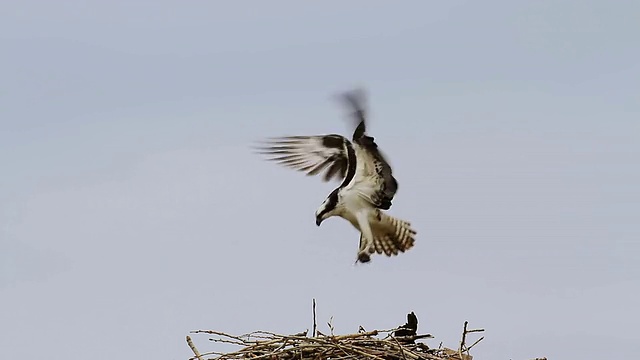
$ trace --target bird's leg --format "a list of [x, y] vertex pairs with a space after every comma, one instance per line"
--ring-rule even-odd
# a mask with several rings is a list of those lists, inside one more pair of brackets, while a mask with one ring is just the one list
[[363, 234], [361, 232], [360, 237], [359, 243], [358, 254], [355, 263], [357, 264], [358, 262], [362, 263], [366, 263], [370, 261], [370, 256], [368, 252], [366, 250], [366, 239], [365, 239]]
[[369, 255], [371, 247], [373, 244], [373, 239], [372, 230], [369, 221], [369, 215], [368, 211], [361, 211], [356, 214], [356, 218], [361, 232], [361, 241], [358, 255], [358, 259], [362, 262], [368, 262], [370, 259]]

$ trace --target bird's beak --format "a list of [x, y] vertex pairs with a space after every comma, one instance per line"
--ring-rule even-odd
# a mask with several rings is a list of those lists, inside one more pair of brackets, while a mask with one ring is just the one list
[[322, 224], [323, 219], [320, 217], [316, 217], [316, 225], [319, 226], [320, 226], [321, 222]]

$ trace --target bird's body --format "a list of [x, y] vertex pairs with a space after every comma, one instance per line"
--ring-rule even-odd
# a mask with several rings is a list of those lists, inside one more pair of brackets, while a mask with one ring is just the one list
[[[413, 311], [407, 315], [407, 322], [403, 325], [399, 326], [398, 329], [394, 333], [394, 337], [411, 337], [417, 335], [418, 321], [417, 317]], [[408, 342], [414, 343], [414, 339], [408, 339]]]
[[357, 93], [347, 93], [344, 97], [353, 108], [358, 122], [351, 141], [338, 134], [311, 136], [294, 136], [271, 139], [266, 147], [262, 148], [264, 154], [277, 156], [271, 159], [279, 162], [283, 165], [305, 172], [309, 175], [315, 175], [325, 171], [324, 182], [341, 176], [343, 181], [326, 199], [316, 211], [316, 223], [318, 227], [322, 221], [333, 216], [340, 216], [348, 221], [361, 232], [358, 262], [370, 262], [370, 254], [384, 252], [387, 256], [396, 255], [407, 250], [413, 246], [415, 232], [408, 223], [385, 214], [382, 210], [388, 210], [391, 206], [393, 198], [398, 188], [398, 184], [387, 161], [378, 149], [373, 137], [367, 136], [363, 106]]

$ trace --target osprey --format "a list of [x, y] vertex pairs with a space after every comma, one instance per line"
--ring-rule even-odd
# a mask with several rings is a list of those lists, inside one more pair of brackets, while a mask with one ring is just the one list
[[411, 227], [410, 223], [388, 215], [382, 211], [391, 208], [393, 198], [398, 188], [398, 184], [392, 173], [391, 167], [379, 150], [374, 138], [366, 135], [366, 124], [363, 104], [364, 94], [360, 91], [353, 91], [343, 95], [343, 99], [353, 110], [353, 114], [358, 124], [350, 141], [341, 135], [335, 134], [307, 136], [289, 136], [270, 138], [257, 148], [261, 154], [270, 156], [267, 160], [273, 160], [285, 166], [314, 175], [324, 173], [323, 181], [342, 178], [341, 184], [330, 193], [315, 213], [317, 227], [328, 217], [337, 216], [345, 219], [361, 232], [357, 260], [363, 263], [370, 262], [370, 254], [377, 253], [389, 256], [404, 252], [413, 246], [416, 232]]

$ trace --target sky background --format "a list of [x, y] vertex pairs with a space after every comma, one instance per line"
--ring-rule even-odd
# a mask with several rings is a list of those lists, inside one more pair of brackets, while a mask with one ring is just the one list
[[[640, 3], [636, 1], [455, 1], [268, 1], [1, 1], [0, 5], [0, 359], [46, 356], [57, 359], [186, 359], [193, 355], [184, 340], [190, 330], [213, 329], [238, 334], [260, 329], [289, 334], [311, 328], [311, 300], [316, 297], [321, 331], [331, 316], [337, 333], [401, 325], [411, 310], [419, 317], [419, 331], [437, 336], [427, 344], [457, 346], [463, 322], [486, 329], [485, 340], [473, 350], [474, 359], [529, 359], [630, 358], [637, 355], [640, 290], [640, 46]], [[332, 96], [359, 85], [369, 90], [369, 130], [390, 161], [400, 185], [389, 214], [410, 221], [418, 232], [415, 248], [394, 258], [375, 256], [370, 264], [354, 266], [359, 234], [347, 222], [336, 217], [316, 228], [313, 212], [338, 183], [326, 183], [265, 161], [250, 151], [251, 142], [269, 135], [352, 134], [346, 111]], [[219, 349], [202, 335], [193, 337], [201, 352]]]

